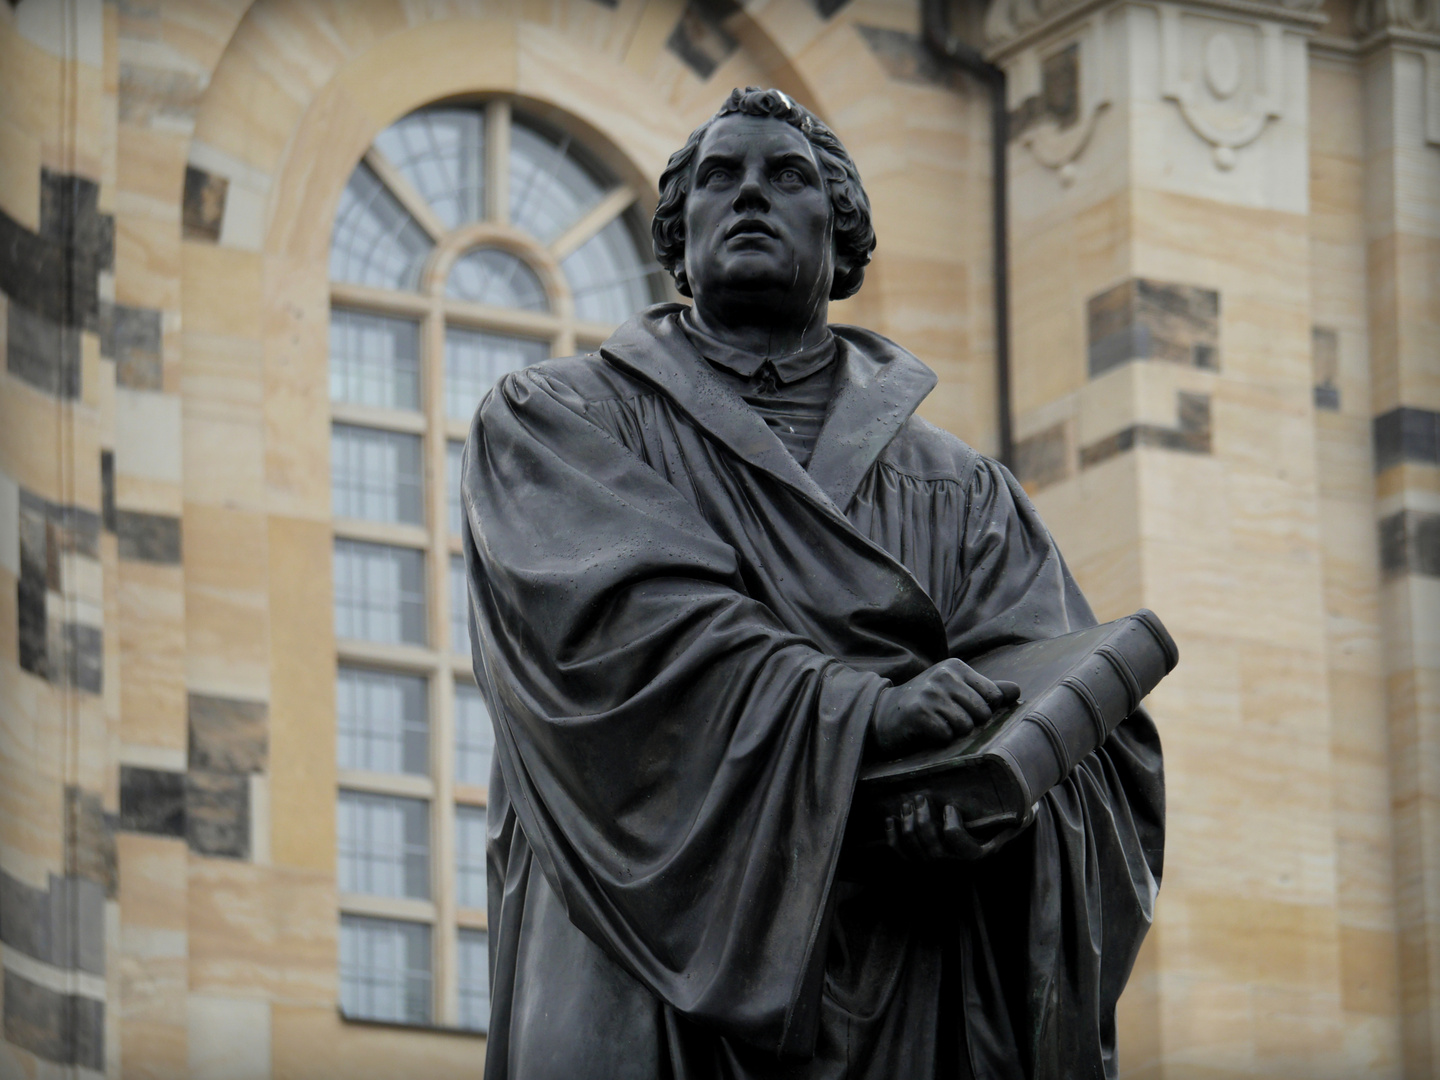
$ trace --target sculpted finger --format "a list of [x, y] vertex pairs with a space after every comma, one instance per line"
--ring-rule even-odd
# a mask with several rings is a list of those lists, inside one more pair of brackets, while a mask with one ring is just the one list
[[905, 853], [901, 846], [897, 822], [895, 816], [886, 816], [884, 823], [885, 840], [888, 847], [903, 857]]
[[915, 808], [913, 803], [907, 801], [902, 806], [899, 831], [899, 851], [908, 857], [916, 857], [919, 853], [919, 848], [915, 832]]
[[973, 669], [966, 667], [966, 684], [975, 691], [992, 711], [997, 709], [1005, 703], [1005, 694], [996, 683]]
[[942, 841], [937, 824], [932, 815], [928, 799], [922, 796], [917, 801], [915, 815], [915, 830], [920, 849], [926, 858], [933, 860], [944, 859], [948, 853]]
[[952, 856], [970, 860], [976, 859], [984, 852], [965, 828], [957, 809], [952, 803], [944, 806], [942, 834], [946, 848]]
[[953, 695], [953, 699], [964, 711], [972, 726], [982, 724], [990, 719], [993, 714], [991, 707], [974, 688], [966, 683], [956, 688]]
[[996, 680], [995, 684], [1001, 691], [1004, 697], [1004, 703], [1008, 705], [1018, 700], [1021, 694], [1021, 688], [1018, 683], [1007, 680]]

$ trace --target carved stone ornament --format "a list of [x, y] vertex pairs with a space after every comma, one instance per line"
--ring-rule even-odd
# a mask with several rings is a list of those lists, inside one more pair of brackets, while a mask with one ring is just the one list
[[1354, 25], [1361, 35], [1368, 36], [1396, 30], [1413, 32], [1424, 35], [1440, 35], [1440, 0], [1357, 0], [1354, 10]]
[[[1101, 112], [1111, 104], [1110, 69], [1104, 50], [1104, 16], [1096, 12], [1089, 17], [1076, 42], [1079, 50], [1078, 122], [1063, 127], [1052, 120], [1044, 120], [1023, 132], [1018, 141], [1029, 149], [1038, 162], [1056, 172], [1061, 183], [1068, 187], [1076, 176], [1075, 163], [1092, 138]], [[1033, 55], [1028, 58], [1032, 70], [1039, 58]]]
[[[1105, 0], [991, 0], [984, 21], [987, 55], [993, 58], [1020, 46], [1026, 40], [1033, 40], [1036, 35], [1053, 29], [1066, 21], [1113, 5]], [[1269, 13], [1282, 21], [1298, 21], [1314, 27], [1326, 21], [1319, 13], [1325, 0], [1204, 0], [1194, 5], [1264, 17]], [[1439, 0], [1360, 0], [1361, 4], [1402, 7], [1410, 4], [1426, 9], [1432, 22]]]
[[1160, 10], [1161, 59], [1160, 68], [1162, 98], [1174, 101], [1190, 129], [1212, 146], [1215, 165], [1224, 171], [1235, 167], [1236, 151], [1257, 139], [1272, 119], [1279, 120], [1284, 114], [1284, 84], [1283, 28], [1275, 22], [1259, 23], [1260, 40], [1254, 43], [1255, 65], [1249, 93], [1242, 93], [1243, 61], [1234, 30], [1210, 28], [1201, 52], [1200, 79], [1185, 76], [1182, 51], [1184, 33], [1182, 9], [1162, 3]]

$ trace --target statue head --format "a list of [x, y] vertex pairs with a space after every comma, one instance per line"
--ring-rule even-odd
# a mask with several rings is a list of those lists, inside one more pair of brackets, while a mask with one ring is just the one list
[[816, 117], [777, 89], [736, 88], [718, 112], [693, 132], [682, 148], [672, 155], [660, 181], [660, 197], [651, 228], [658, 262], [672, 275], [680, 292], [701, 304], [707, 291], [798, 310], [807, 300], [823, 309], [826, 300], [847, 298], [859, 290], [875, 241], [868, 199], [854, 163], [836, 135]]

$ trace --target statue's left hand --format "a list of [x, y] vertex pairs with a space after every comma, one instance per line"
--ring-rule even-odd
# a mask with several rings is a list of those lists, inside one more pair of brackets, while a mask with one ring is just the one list
[[927, 798], [921, 795], [905, 802], [901, 815], [885, 819], [886, 843], [904, 858], [920, 861], [958, 860], [973, 861], [986, 857], [998, 849], [1018, 832], [1018, 828], [1006, 829], [981, 841], [967, 830], [954, 804], [943, 804], [938, 821]]

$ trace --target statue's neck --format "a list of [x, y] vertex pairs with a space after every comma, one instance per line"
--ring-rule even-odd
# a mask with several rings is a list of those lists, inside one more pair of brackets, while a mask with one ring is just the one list
[[826, 304], [822, 306], [806, 320], [769, 319], [750, 313], [726, 311], [716, 312], [697, 302], [688, 315], [694, 326], [703, 333], [734, 349], [768, 358], [776, 358], [794, 354], [821, 344], [828, 334]]

